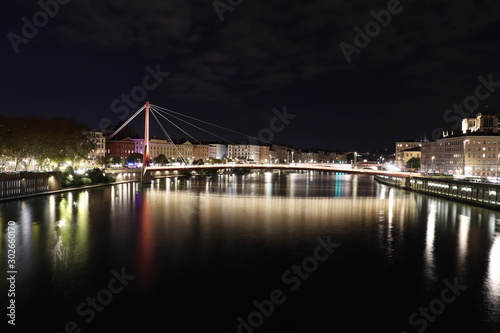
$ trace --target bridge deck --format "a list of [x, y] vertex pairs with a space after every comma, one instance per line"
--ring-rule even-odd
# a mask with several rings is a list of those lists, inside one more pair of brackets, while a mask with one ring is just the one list
[[160, 171], [196, 170], [217, 169], [232, 169], [236, 168], [243, 169], [247, 169], [282, 170], [300, 170], [315, 171], [338, 172], [359, 174], [382, 175], [404, 177], [417, 176], [418, 174], [413, 173], [366, 169], [353, 168], [349, 165], [329, 165], [321, 164], [317, 165], [309, 164], [212, 164], [208, 165], [195, 165], [173, 166], [151, 166], [144, 168], [143, 172]]

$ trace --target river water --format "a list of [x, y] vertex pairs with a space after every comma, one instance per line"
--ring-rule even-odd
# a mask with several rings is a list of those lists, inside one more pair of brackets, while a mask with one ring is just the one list
[[10, 299], [15, 301], [15, 332], [373, 332], [500, 332], [500, 212], [468, 205], [381, 185], [370, 176], [311, 172], [303, 173], [266, 172], [247, 175], [222, 175], [217, 178], [161, 179], [142, 187], [137, 182], [0, 203], [0, 220], [3, 233], [1, 272], [7, 278], [8, 222], [13, 221], [15, 244], [15, 296], [6, 297], [12, 285], [4, 277], [1, 282], [5, 312], [2, 316], [6, 322]]

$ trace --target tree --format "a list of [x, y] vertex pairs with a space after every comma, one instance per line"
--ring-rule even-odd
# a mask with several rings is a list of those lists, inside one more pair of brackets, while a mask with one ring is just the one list
[[110, 181], [111, 180], [107, 177], [105, 175], [103, 171], [97, 168], [94, 169], [87, 172], [87, 176], [91, 181], [91, 183], [96, 184], [101, 183], [105, 183]]
[[117, 156], [114, 156], [110, 158], [110, 163], [113, 164], [120, 164], [122, 163], [122, 159], [121, 158]]
[[133, 153], [129, 155], [126, 160], [130, 163], [139, 163], [143, 161], [143, 154], [137, 153]]
[[154, 163], [157, 164], [163, 165], [168, 163], [169, 161], [169, 159], [163, 154], [161, 154], [154, 158]]
[[79, 123], [72, 119], [67, 119], [60, 117], [52, 119], [31, 116], [25, 117], [8, 117], [0, 116], [0, 155], [3, 155], [14, 162], [16, 171], [22, 165], [27, 168], [31, 161], [35, 160], [41, 165], [45, 165], [51, 162], [61, 163], [69, 160], [72, 161], [88, 157], [89, 152], [96, 147], [90, 136], [90, 129], [87, 124]]
[[421, 158], [413, 157], [409, 159], [406, 164], [407, 168], [415, 169], [419, 169], [420, 167]]

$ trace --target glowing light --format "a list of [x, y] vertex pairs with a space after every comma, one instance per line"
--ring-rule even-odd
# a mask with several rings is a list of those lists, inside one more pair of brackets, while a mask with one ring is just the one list
[[500, 234], [497, 234], [495, 238], [492, 246], [490, 252], [488, 271], [487, 284], [489, 291], [488, 300], [494, 305], [498, 306], [498, 300], [500, 297]]
[[468, 239], [470, 224], [470, 217], [461, 214], [460, 213], [458, 217], [459, 221], [458, 242], [458, 249], [459, 269], [464, 269], [465, 260], [467, 255]]
[[55, 222], [55, 225], [58, 227], [64, 227], [66, 225], [66, 221], [65, 218], [63, 218]]
[[401, 169], [396, 166], [392, 164], [386, 164], [385, 167], [388, 171], [401, 171]]
[[428, 216], [427, 221], [426, 238], [425, 253], [424, 257], [425, 257], [426, 270], [427, 276], [433, 280], [435, 279], [434, 250], [435, 227], [437, 211], [437, 207], [436, 202], [430, 202], [430, 207]]

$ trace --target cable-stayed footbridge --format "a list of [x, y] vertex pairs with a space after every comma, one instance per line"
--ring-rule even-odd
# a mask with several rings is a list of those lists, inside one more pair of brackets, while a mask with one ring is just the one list
[[[216, 169], [232, 169], [237, 168], [242, 169], [265, 170], [302, 170], [336, 172], [377, 175], [383, 175], [403, 177], [410, 177], [409, 173], [382, 170], [378, 170], [371, 168], [355, 168], [350, 164], [339, 164], [293, 163], [282, 164], [270, 163], [259, 163], [243, 164], [231, 163], [204, 165], [189, 165], [183, 155], [166, 130], [164, 125], [160, 121], [160, 117], [171, 125], [195, 141], [201, 143], [171, 119], [175, 119], [224, 141], [231, 142], [212, 132], [193, 123], [194, 120], [203, 124], [244, 136], [252, 140], [259, 141], [266, 144], [273, 144], [270, 142], [266, 142], [253, 136], [230, 129], [155, 105], [147, 102], [106, 139], [110, 139], [117, 134], [135, 118], [144, 111], [144, 129], [143, 160], [141, 174], [141, 183], [146, 184], [152, 181], [152, 172], [189, 170], [194, 171]], [[155, 119], [163, 132], [167, 140], [171, 143], [183, 165], [158, 166], [150, 164], [150, 114]]]

